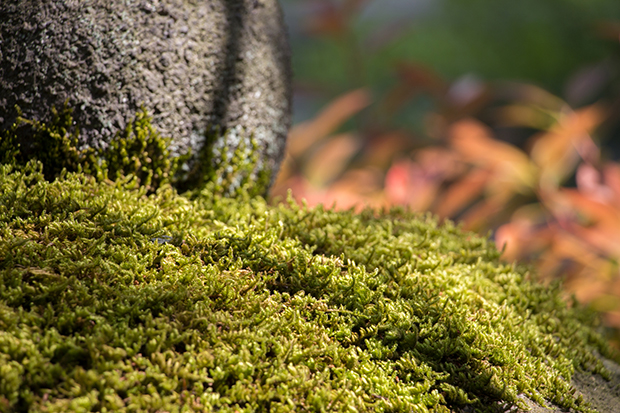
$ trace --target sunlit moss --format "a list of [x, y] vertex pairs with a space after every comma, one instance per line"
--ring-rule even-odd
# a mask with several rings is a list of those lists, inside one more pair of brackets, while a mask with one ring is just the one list
[[81, 173], [64, 173], [52, 182], [45, 179], [40, 163], [30, 161], [25, 168], [0, 166], [0, 411], [80, 412], [85, 411], [322, 411], [447, 412], [470, 406], [481, 412], [520, 404], [517, 395], [523, 394], [540, 403], [546, 400], [584, 412], [588, 407], [571, 393], [570, 378], [576, 370], [606, 373], [594, 352], [612, 357], [602, 337], [595, 332], [596, 317], [573, 304], [564, 303], [559, 286], [544, 287], [530, 281], [526, 270], [501, 263], [491, 241], [463, 231], [448, 222], [440, 226], [432, 216], [411, 214], [397, 209], [379, 214], [368, 210], [357, 214], [287, 204], [270, 207], [262, 198], [248, 196], [249, 181], [242, 185], [234, 198], [215, 195], [217, 183], [211, 181], [189, 198], [181, 196], [168, 184], [151, 193], [132, 176], [113, 181], [96, 179]]

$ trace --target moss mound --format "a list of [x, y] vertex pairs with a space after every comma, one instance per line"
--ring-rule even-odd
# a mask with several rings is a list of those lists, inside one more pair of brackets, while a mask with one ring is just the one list
[[566, 305], [558, 286], [545, 287], [529, 281], [525, 270], [500, 263], [498, 252], [489, 240], [463, 232], [449, 223], [439, 226], [433, 218], [395, 210], [380, 214], [367, 211], [360, 214], [307, 208], [293, 204], [270, 206], [262, 199], [241, 195], [234, 199], [217, 196], [208, 187], [191, 200], [165, 185], [151, 194], [133, 178], [100, 181], [80, 173], [62, 173], [53, 183], [45, 180], [40, 163], [30, 161], [25, 168], [0, 165], [0, 411], [88, 412], [299, 411], [370, 411], [403, 412], [494, 411], [523, 405], [520, 393], [541, 404], [546, 400], [563, 407], [587, 412], [587, 404], [571, 390], [570, 379], [577, 369], [608, 374], [595, 354], [611, 356], [605, 342], [591, 327], [596, 318], [574, 304]]

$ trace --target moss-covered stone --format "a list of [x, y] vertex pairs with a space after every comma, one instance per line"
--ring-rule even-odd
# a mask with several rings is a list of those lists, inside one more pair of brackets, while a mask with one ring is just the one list
[[165, 185], [151, 194], [132, 177], [99, 181], [82, 173], [62, 173], [52, 183], [45, 179], [40, 163], [32, 161], [24, 168], [0, 166], [0, 411], [84, 412], [89, 411], [377, 411], [406, 412], [492, 411], [548, 402], [585, 413], [589, 406], [571, 391], [571, 379], [577, 374], [610, 376], [599, 356], [614, 357], [596, 329], [596, 317], [575, 303], [565, 303], [558, 285], [546, 287], [532, 281], [527, 270], [499, 262], [499, 253], [489, 240], [462, 231], [449, 222], [440, 225], [429, 215], [414, 215], [401, 210], [355, 214], [289, 204], [270, 206], [261, 198], [251, 198], [242, 187], [235, 199], [214, 195], [215, 181], [189, 199]]
[[[80, 128], [78, 148], [104, 149], [117, 135], [128, 128], [135, 114], [143, 106], [152, 118], [153, 127], [164, 136], [172, 138], [171, 152], [177, 156], [191, 151], [197, 158], [204, 148], [206, 134], [219, 127], [221, 131], [243, 128], [247, 147], [251, 138], [256, 141], [257, 168], [272, 181], [282, 159], [291, 116], [291, 86], [290, 53], [281, 11], [277, 0], [157, 0], [153, 1], [137, 0], [111, 1], [105, 0], [47, 0], [31, 1], [0, 1], [0, 133], [12, 127], [19, 114], [14, 107], [19, 106], [27, 119], [50, 124], [50, 108], [60, 108], [66, 101], [74, 109], [73, 116]], [[227, 148], [228, 159], [232, 158], [240, 141], [226, 138], [236, 136], [221, 134], [215, 144]], [[19, 137], [23, 148], [30, 145], [30, 135]]]

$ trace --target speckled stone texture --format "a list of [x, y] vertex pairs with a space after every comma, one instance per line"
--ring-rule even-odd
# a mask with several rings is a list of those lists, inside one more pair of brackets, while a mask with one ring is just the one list
[[[150, 0], [1, 0], [0, 7], [0, 130], [10, 127], [17, 115], [14, 106], [18, 104], [26, 118], [46, 121], [52, 105], [60, 109], [66, 100], [74, 110], [74, 118], [80, 127], [82, 146], [105, 147], [116, 131], [121, 130], [143, 105], [153, 118], [153, 123], [162, 135], [173, 138], [173, 153], [181, 154], [191, 147], [197, 154], [204, 141], [205, 131], [215, 126], [239, 131], [230, 135], [236, 140], [241, 135], [252, 135], [259, 146], [262, 168], [269, 168], [275, 176], [284, 151], [286, 136], [290, 123], [291, 102], [290, 79], [290, 53], [278, 0]], [[220, 142], [215, 145], [233, 147], [240, 142]]]

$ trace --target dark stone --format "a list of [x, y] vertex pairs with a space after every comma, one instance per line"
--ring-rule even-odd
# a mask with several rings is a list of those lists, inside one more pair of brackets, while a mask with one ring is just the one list
[[46, 121], [52, 107], [62, 108], [66, 100], [80, 129], [80, 145], [101, 148], [134, 117], [142, 104], [153, 118], [153, 124], [162, 135], [173, 138], [172, 153], [183, 154], [190, 148], [197, 155], [205, 141], [205, 133], [215, 127], [236, 131], [214, 142], [220, 156], [224, 147], [235, 149], [244, 137], [252, 136], [258, 145], [260, 168], [269, 170], [273, 179], [283, 156], [287, 131], [290, 125], [290, 53], [278, 0], [127, 0], [119, 1], [97, 0], [2, 0], [0, 7], [0, 130], [8, 129], [16, 119], [15, 105], [20, 106], [25, 118]]

